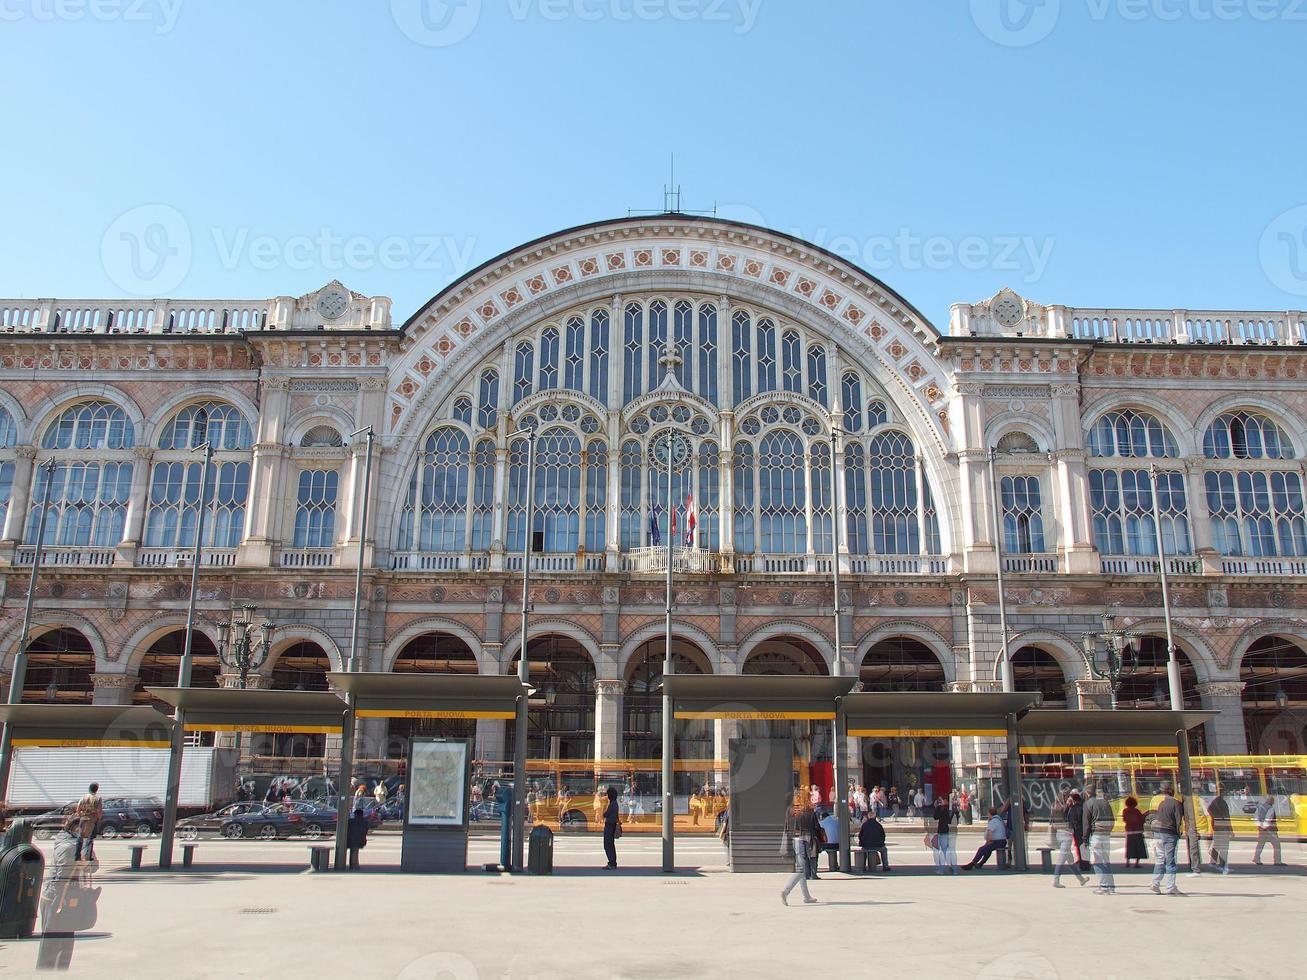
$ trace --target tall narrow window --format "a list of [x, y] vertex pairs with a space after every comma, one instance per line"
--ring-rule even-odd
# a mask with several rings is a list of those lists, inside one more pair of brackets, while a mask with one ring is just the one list
[[517, 554], [522, 551], [525, 539], [527, 487], [527, 475], [529, 448], [528, 439], [516, 439], [510, 444], [508, 460], [508, 487], [506, 511], [506, 550]]
[[499, 376], [497, 371], [493, 369], [486, 369], [481, 374], [479, 382], [478, 403], [478, 426], [483, 429], [494, 429], [497, 422], [497, 414], [499, 383]]
[[474, 551], [489, 551], [493, 545], [493, 510], [496, 455], [493, 441], [486, 439], [477, 444], [473, 458], [474, 474], [472, 512], [472, 533], [471, 546]]
[[588, 444], [586, 454], [585, 548], [588, 553], [597, 554], [605, 551], [607, 483], [607, 448], [602, 440], [594, 440]]
[[453, 419], [470, 427], [472, 419], [472, 404], [470, 398], [461, 395], [454, 403], [452, 415]]
[[595, 310], [591, 315], [591, 333], [589, 395], [607, 407], [608, 401], [608, 352], [610, 332], [609, 327], [609, 313], [604, 310]]
[[758, 321], [757, 332], [757, 358], [758, 380], [757, 390], [759, 394], [776, 390], [776, 368], [777, 364], [776, 341], [776, 331], [774, 323], [770, 318], [763, 318]]
[[785, 431], [769, 433], [762, 441], [759, 456], [759, 505], [761, 549], [764, 553], [799, 553], [807, 550], [807, 529], [805, 512], [806, 490], [804, 475], [804, 453], [801, 441], [795, 434]]
[[732, 360], [733, 400], [736, 405], [752, 396], [751, 322], [750, 316], [746, 310], [737, 310], [732, 317]]
[[464, 548], [468, 504], [469, 448], [467, 436], [456, 428], [440, 428], [427, 438], [412, 478], [402, 512], [400, 549], [427, 552], [461, 552]]
[[12, 416], [7, 410], [0, 406], [0, 450], [4, 457], [0, 462], [0, 526], [3, 525], [12, 496], [13, 482], [15, 467], [13, 448], [17, 441], [17, 429]]
[[240, 411], [233, 406], [224, 403], [211, 402], [186, 407], [164, 426], [158, 448], [165, 450], [197, 448], [208, 441], [216, 451], [249, 449], [253, 443], [250, 426]]
[[522, 341], [517, 346], [515, 352], [513, 403], [516, 404], [531, 395], [533, 388], [532, 379], [533, 375], [534, 353], [533, 345], [528, 341]]
[[305, 470], [299, 474], [293, 543], [296, 548], [329, 548], [335, 545], [335, 518], [339, 475], [336, 470]]
[[782, 362], [782, 389], [788, 392], [802, 393], [802, 364], [800, 340], [796, 331], [788, 330], [783, 333], [781, 346]]
[[826, 357], [824, 348], [820, 345], [813, 345], [809, 347], [807, 360], [808, 364], [808, 396], [824, 408], [828, 408], [828, 395]]
[[[126, 509], [130, 494], [132, 463], [104, 463], [67, 461], [57, 463], [50, 479], [50, 504], [47, 513], [44, 544], [74, 547], [113, 547], [122, 541]], [[46, 484], [46, 468], [38, 467], [32, 499], [37, 502], [32, 510], [27, 540], [35, 542], [40, 510]]]
[[719, 523], [720, 475], [720, 457], [717, 445], [711, 442], [703, 442], [699, 450], [699, 469], [698, 494], [696, 498], [698, 547], [716, 552], [720, 545]]
[[1042, 517], [1041, 489], [1038, 477], [1030, 476], [1004, 476], [1000, 483], [1004, 533], [1004, 552], [1011, 554], [1041, 553], [1045, 551]]
[[831, 507], [832, 503], [830, 457], [830, 448], [828, 444], [815, 443], [810, 450], [810, 469], [812, 480], [813, 538], [813, 550], [820, 555], [829, 555], [832, 550], [832, 536]]
[[684, 299], [676, 303], [674, 310], [674, 343], [681, 362], [678, 372], [678, 380], [687, 391], [695, 391], [695, 380], [693, 334], [694, 318], [692, 305]]
[[1240, 411], [1222, 414], [1207, 429], [1204, 436], [1204, 455], [1211, 459], [1290, 459], [1295, 457], [1291, 442], [1281, 428], [1269, 417]]
[[534, 501], [535, 521], [534, 531], [543, 531], [545, 552], [576, 553], [580, 543], [580, 442], [575, 434], [563, 428], [553, 428], [544, 432], [537, 440]]
[[550, 390], [558, 387], [558, 377], [559, 333], [556, 327], [548, 327], [541, 333], [540, 348], [540, 362], [538, 390], [543, 391]]
[[913, 443], [901, 433], [887, 432], [873, 439], [869, 447], [871, 478], [870, 499], [872, 544], [875, 554], [915, 554], [919, 553], [918, 506], [915, 456]]
[[867, 554], [870, 549], [867, 528], [867, 476], [865, 456], [863, 446], [857, 442], [847, 444], [844, 449], [846, 534], [850, 554]]
[[754, 506], [755, 502], [754, 487], [755, 470], [753, 449], [748, 442], [736, 443], [734, 454], [733, 480], [734, 490], [733, 500], [734, 508], [734, 548], [737, 553], [752, 554], [756, 547]]
[[623, 373], [623, 404], [628, 403], [642, 394], [644, 390], [642, 383], [644, 358], [643, 331], [643, 308], [637, 303], [629, 303], [625, 308], [624, 354]]
[[846, 432], [852, 433], [861, 432], [863, 425], [863, 412], [862, 391], [860, 378], [855, 372], [847, 372], [843, 375], [842, 382], [841, 398], [844, 409], [844, 428]]
[[624, 552], [644, 546], [644, 534], [642, 504], [642, 487], [643, 459], [640, 443], [631, 441], [624, 444], [621, 451], [621, 488], [619, 534], [620, 547]]
[[717, 362], [718, 338], [717, 310], [712, 304], [704, 303], [699, 306], [699, 386], [696, 392], [716, 407], [718, 400]]
[[668, 340], [667, 329], [668, 310], [666, 303], [661, 300], [655, 300], [648, 305], [648, 375], [649, 381], [648, 390], [652, 391], [661, 383], [665, 375], [665, 370], [661, 361]]
[[564, 372], [564, 387], [576, 391], [583, 391], [583, 378], [585, 359], [585, 322], [581, 316], [573, 316], [566, 323], [566, 346]]
[[930, 481], [923, 477], [921, 491], [923, 495], [923, 506], [926, 540], [925, 544], [927, 554], [937, 556], [943, 554], [939, 525], [938, 513], [930, 487]]
[[1223, 555], [1276, 556], [1307, 556], [1307, 535], [1304, 531], [1302, 475], [1295, 470], [1247, 469], [1239, 460], [1285, 460], [1295, 458], [1294, 447], [1285, 432], [1267, 416], [1242, 411], [1222, 413], [1206, 430], [1203, 441], [1204, 454], [1211, 462], [1204, 477], [1214, 545]]

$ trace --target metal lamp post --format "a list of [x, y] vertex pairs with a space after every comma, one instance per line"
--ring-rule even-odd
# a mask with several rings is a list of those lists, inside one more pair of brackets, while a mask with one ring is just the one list
[[1010, 658], [1002, 548], [1002, 530], [1000, 513], [999, 486], [996, 471], [997, 449], [991, 447], [988, 454], [988, 471], [991, 494], [991, 516], [996, 562], [996, 575], [1000, 624], [1001, 644], [999, 659], [1001, 684], [1003, 692], [1011, 692], [1015, 690], [1012, 666]]
[[528, 703], [530, 683], [528, 654], [530, 599], [529, 593], [534, 515], [534, 501], [533, 488], [537, 430], [533, 426], [527, 433], [527, 459], [525, 497], [525, 520], [523, 530], [520, 646], [518, 670], [518, 678], [524, 689], [517, 705], [514, 754], [512, 849], [513, 870], [524, 870], [525, 830], [527, 819], [526, 794], [526, 762], [528, 731]]
[[[1105, 614], [1103, 632], [1082, 634], [1085, 651], [1083, 655], [1087, 670], [1091, 677], [1098, 680], [1105, 680], [1109, 683], [1112, 709], [1117, 709], [1119, 688], [1131, 660], [1129, 654], [1133, 649], [1128, 632], [1114, 629], [1115, 616]], [[1103, 641], [1104, 655], [1100, 663], [1097, 651], [1099, 639]]]
[[1158, 468], [1155, 464], [1151, 464], [1149, 469], [1152, 492], [1152, 510], [1154, 522], [1168, 655], [1167, 670], [1169, 695], [1171, 710], [1181, 711], [1184, 705], [1180, 671], [1173, 633], [1169, 596], [1167, 565], [1160, 516]]
[[[831, 432], [830, 456], [832, 543], [831, 562], [833, 585], [833, 645], [832, 676], [843, 676], [842, 653], [840, 574], [840, 484], [837, 463], [842, 430], [837, 416], [833, 413], [830, 420]], [[847, 873], [851, 868], [850, 816], [848, 802], [848, 773], [847, 746], [839, 730], [840, 711], [837, 711], [833, 727], [832, 747], [839, 830], [839, 864]]]
[[[256, 628], [253, 622], [254, 606], [245, 604], [239, 610], [231, 623], [222, 623], [217, 627], [219, 636], [217, 651], [219, 662], [228, 670], [235, 670], [238, 678], [238, 689], [246, 690], [249, 675], [256, 671], [266, 663], [270, 654], [271, 640], [275, 627], [271, 622], [265, 622]], [[237, 730], [235, 742], [235, 756], [238, 766], [241, 752], [242, 733]], [[256, 650], [253, 643], [254, 634], [256, 629], [261, 633], [262, 643]]]

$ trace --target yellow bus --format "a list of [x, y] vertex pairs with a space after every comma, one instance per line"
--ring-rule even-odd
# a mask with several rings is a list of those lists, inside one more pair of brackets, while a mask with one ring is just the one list
[[[1239, 836], [1257, 836], [1254, 815], [1258, 804], [1269, 795], [1274, 797], [1279, 833], [1286, 837], [1307, 838], [1307, 755], [1279, 756], [1196, 756], [1191, 758], [1197, 828], [1201, 834], [1211, 834], [1211, 822], [1207, 809], [1217, 797], [1223, 798], [1230, 814], [1231, 830]], [[1085, 778], [1103, 785], [1119, 818], [1126, 796], [1135, 796], [1146, 815], [1151, 814], [1161, 797], [1161, 784], [1169, 780], [1179, 790], [1178, 761], [1176, 756], [1100, 758], [1085, 758]]]

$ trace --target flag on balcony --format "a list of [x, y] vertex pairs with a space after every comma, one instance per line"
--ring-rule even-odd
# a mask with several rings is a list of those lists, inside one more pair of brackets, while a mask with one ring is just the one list
[[673, 507], [671, 514], [671, 519], [669, 532], [670, 534], [670, 544], [674, 545], [675, 540], [678, 532], [677, 527], [677, 519], [678, 509]]
[[686, 529], [685, 546], [692, 548], [697, 546], [697, 515], [694, 502], [693, 493], [687, 495], [686, 510]]
[[660, 545], [661, 541], [661, 537], [659, 525], [660, 505], [655, 501], [651, 507], [649, 521], [649, 543], [651, 547], [656, 547]]

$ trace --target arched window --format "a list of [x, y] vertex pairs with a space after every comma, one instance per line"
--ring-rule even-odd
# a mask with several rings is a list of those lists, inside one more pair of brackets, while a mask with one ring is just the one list
[[644, 528], [642, 524], [642, 494], [643, 454], [639, 442], [629, 441], [623, 445], [621, 453], [621, 489], [619, 535], [619, 545], [624, 552], [644, 546]]
[[492, 440], [484, 439], [477, 444], [474, 456], [474, 475], [471, 548], [475, 551], [487, 551], [491, 549], [493, 540], [493, 509], [496, 453]]
[[300, 446], [306, 448], [338, 448], [343, 447], [344, 443], [341, 433], [333, 426], [324, 424], [312, 427], [303, 435], [300, 441]]
[[201, 487], [204, 482], [204, 464], [190, 450], [208, 441], [215, 449], [207, 496], [202, 505], [206, 511], [202, 546], [224, 549], [237, 548], [243, 535], [250, 476], [252, 435], [249, 424], [234, 406], [213, 402], [186, 407], [164, 427], [152, 469], [145, 529], [145, 547], [178, 549], [194, 547]]
[[131, 449], [134, 445], [134, 427], [121, 408], [103, 401], [88, 401], [69, 407], [46, 430], [41, 444], [43, 449]]
[[871, 399], [867, 405], [867, 422], [869, 430], [873, 430], [876, 428], [889, 422], [889, 415], [886, 403], [878, 399]]
[[564, 367], [564, 387], [576, 391], [583, 391], [583, 376], [585, 361], [585, 320], [580, 316], [573, 316], [568, 319], [566, 327], [566, 345]]
[[478, 426], [483, 429], [494, 429], [497, 422], [497, 412], [499, 392], [499, 373], [493, 369], [486, 369], [480, 374], [478, 394]]
[[667, 344], [667, 319], [668, 311], [666, 303], [661, 300], [656, 300], [649, 304], [648, 313], [648, 341], [647, 348], [649, 391], [653, 391], [662, 381], [665, 375], [665, 369], [660, 362]]
[[699, 447], [699, 491], [696, 499], [698, 547], [715, 552], [720, 546], [719, 522], [720, 494], [720, 458], [717, 444], [705, 441]]
[[760, 394], [777, 390], [776, 377], [777, 358], [776, 345], [776, 330], [774, 322], [769, 318], [763, 317], [757, 323], [757, 360], [758, 380], [757, 390]]
[[608, 406], [608, 379], [609, 315], [607, 311], [600, 309], [594, 311], [591, 316], [590, 368], [589, 385], [589, 394], [603, 405]]
[[[1304, 512], [1304, 494], [1301, 474], [1295, 470], [1277, 470], [1257, 465], [1215, 462], [1204, 474], [1206, 497], [1211, 518], [1214, 547], [1223, 555], [1272, 556], [1297, 557], [1307, 555], [1307, 523]], [[1267, 417], [1240, 411], [1222, 414], [1208, 428], [1204, 436], [1204, 455], [1211, 461], [1285, 460], [1294, 458], [1294, 448], [1281, 428]]]
[[716, 307], [708, 303], [702, 303], [699, 308], [699, 383], [695, 391], [715, 407], [718, 402], [717, 356], [718, 346], [718, 324]]
[[529, 341], [522, 341], [516, 346], [514, 360], [514, 377], [513, 404], [515, 405], [532, 393], [532, 382], [534, 358], [534, 347]]
[[826, 357], [824, 348], [820, 345], [810, 345], [808, 352], [808, 396], [824, 408], [829, 408], [828, 397]]
[[842, 382], [841, 400], [844, 407], [844, 430], [848, 433], [856, 433], [861, 431], [863, 426], [862, 401], [862, 391], [860, 378], [855, 372], [847, 372], [843, 375]]
[[755, 501], [754, 486], [754, 456], [751, 444], [747, 442], [736, 443], [734, 451], [733, 484], [733, 533], [735, 552], [750, 555], [756, 550], [754, 505]]
[[914, 448], [910, 439], [901, 433], [891, 432], [875, 437], [869, 446], [871, 473], [871, 534], [874, 551], [878, 554], [918, 554], [920, 548], [916, 470]]
[[801, 553], [807, 551], [806, 493], [803, 444], [797, 435], [783, 430], [767, 434], [761, 442], [759, 456], [759, 508], [761, 539], [761, 550], [765, 553]]
[[[846, 445], [844, 451], [845, 473], [845, 485], [846, 534], [847, 546], [851, 554], [867, 554], [870, 550], [867, 523], [867, 477], [865, 453], [862, 444], [855, 442]], [[862, 409], [858, 408], [857, 413], [860, 418]]]
[[293, 543], [295, 548], [329, 548], [335, 545], [335, 520], [339, 475], [336, 470], [305, 470], [299, 474]]
[[688, 391], [695, 391], [695, 374], [693, 332], [694, 320], [692, 304], [684, 300], [679, 300], [674, 307], [674, 327], [673, 336], [675, 347], [681, 361], [678, 371], [678, 381]]
[[1005, 476], [1000, 480], [1004, 537], [1004, 552], [1010, 554], [1022, 554], [1041, 553], [1045, 552], [1042, 516], [1042, 504], [1040, 482], [1038, 476]]
[[1014, 652], [1011, 658], [1015, 689], [1022, 692], [1038, 692], [1041, 696], [1041, 706], [1067, 708], [1066, 679], [1059, 663], [1053, 655], [1038, 647], [1026, 645]]
[[[532, 542], [532, 550], [559, 553], [576, 553], [580, 542], [581, 501], [580, 497], [581, 471], [580, 442], [576, 434], [560, 426], [547, 430], [537, 438], [535, 449], [534, 495], [534, 533], [541, 536]], [[515, 440], [510, 453], [509, 533], [507, 547], [511, 551], [522, 551], [525, 526], [527, 440]]]
[[538, 390], [543, 391], [550, 390], [558, 387], [558, 379], [559, 333], [556, 327], [548, 327], [541, 333], [540, 348], [540, 358]]
[[469, 448], [467, 436], [457, 429], [446, 427], [435, 430], [426, 441], [413, 475], [401, 514], [398, 548], [402, 551], [437, 552], [459, 552], [464, 551], [468, 501]]
[[461, 396], [454, 401], [452, 418], [470, 427], [472, 419], [472, 406], [471, 399], [465, 396]]
[[603, 440], [591, 440], [586, 449], [585, 498], [586, 507], [585, 548], [588, 553], [602, 553], [605, 549], [607, 485], [607, 448]]
[[[1174, 437], [1155, 415], [1130, 409], [1107, 412], [1090, 428], [1086, 449], [1096, 461], [1088, 472], [1095, 546], [1102, 555], [1157, 555], [1157, 536], [1153, 513], [1153, 479], [1149, 469], [1134, 460], [1176, 458], [1180, 454]], [[1185, 480], [1183, 472], [1158, 470], [1156, 483], [1165, 554], [1191, 554]]]
[[752, 392], [751, 321], [749, 313], [744, 310], [738, 310], [732, 316], [732, 358], [733, 402], [738, 404], [751, 396]]
[[4, 524], [12, 494], [13, 481], [15, 468], [15, 455], [13, 451], [17, 441], [17, 429], [13, 417], [7, 409], [0, 407], [0, 528]]
[[643, 309], [639, 303], [630, 303], [625, 307], [624, 316], [623, 398], [623, 404], [628, 403], [643, 393], [642, 374], [644, 359], [643, 330]]
[[802, 393], [802, 360], [798, 333], [792, 330], [788, 330], [783, 333], [781, 346], [782, 360], [782, 382], [783, 390], [795, 393]]
[[818, 555], [830, 555], [832, 550], [832, 535], [831, 512], [832, 500], [831, 485], [830, 452], [829, 444], [813, 443], [810, 452], [810, 468], [812, 483], [811, 489], [813, 518], [813, 549]]
[[[71, 460], [57, 463], [51, 477], [50, 507], [47, 511], [44, 541], [47, 545], [106, 548], [116, 546], [123, 538], [125, 515], [130, 492], [133, 463], [129, 462], [83, 462]], [[36, 477], [27, 540], [35, 543], [40, 515], [40, 501], [44, 499], [47, 475], [46, 467], [38, 467]]]

